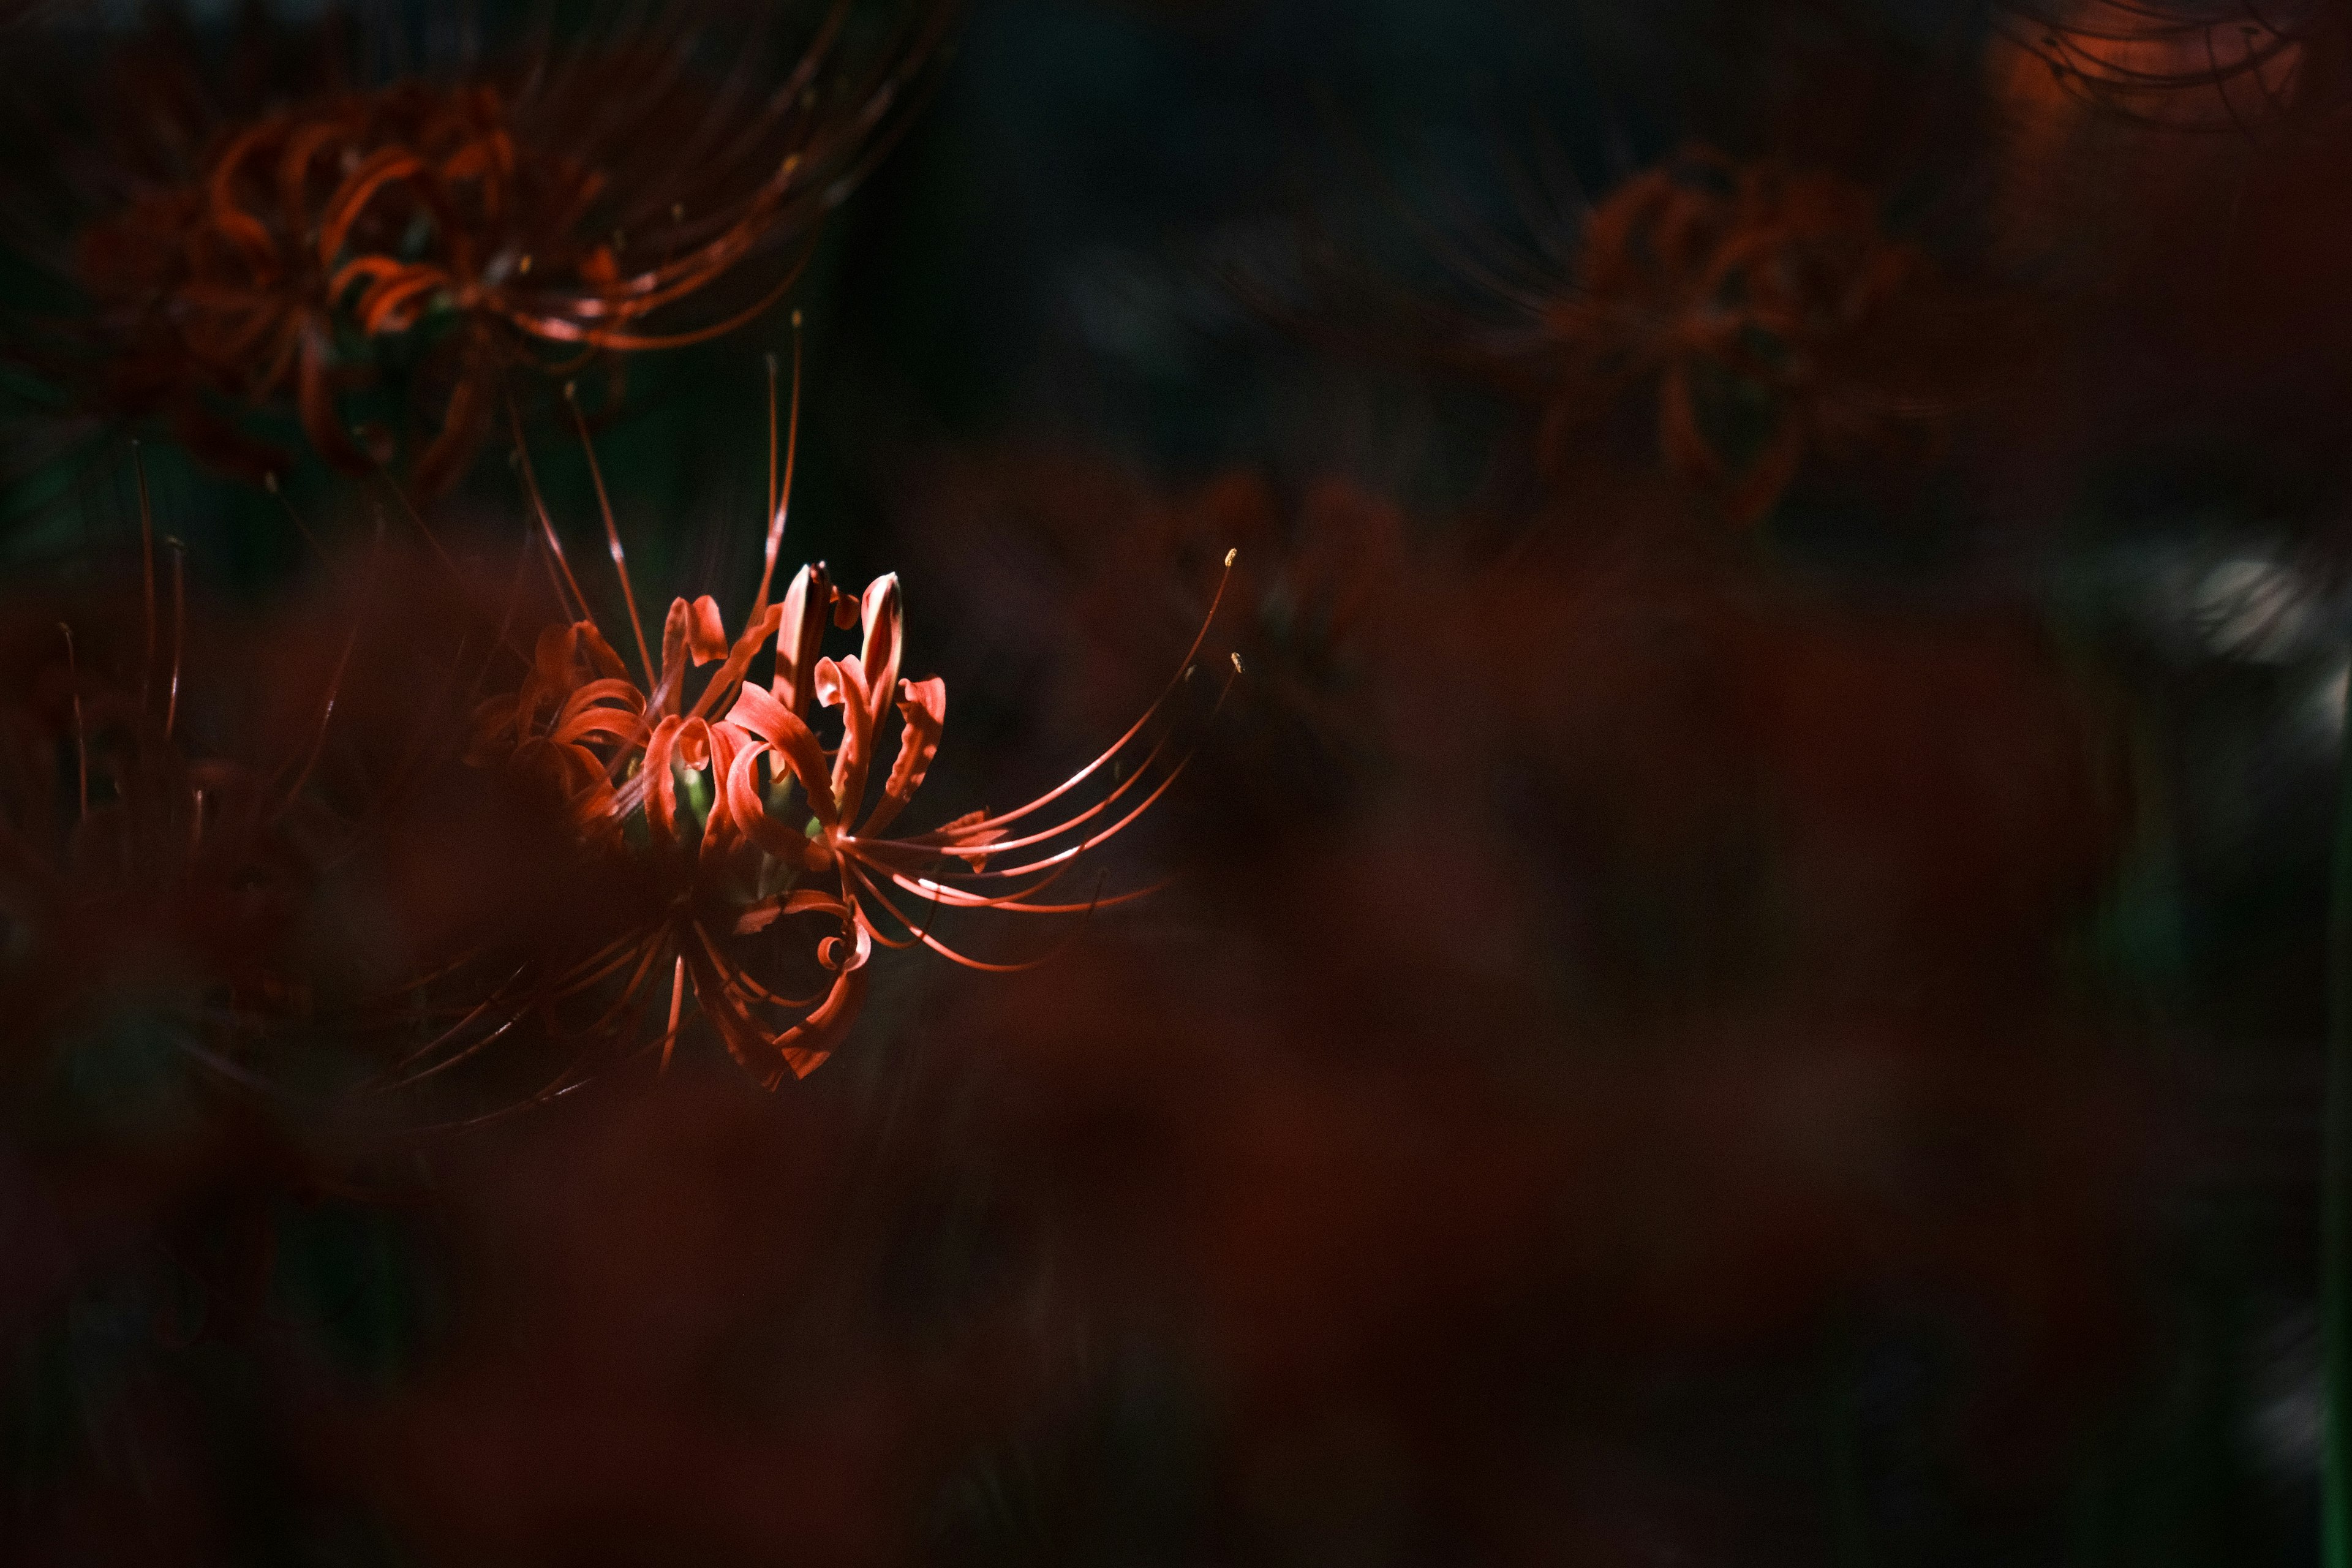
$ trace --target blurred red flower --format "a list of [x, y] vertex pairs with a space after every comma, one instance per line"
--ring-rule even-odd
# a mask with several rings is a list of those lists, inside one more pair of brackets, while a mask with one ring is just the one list
[[[265, 472], [279, 460], [243, 427], [246, 410], [289, 407], [321, 457], [352, 473], [397, 458], [416, 490], [437, 492], [462, 476], [509, 389], [509, 374], [555, 349], [574, 358], [697, 342], [759, 316], [795, 277], [819, 224], [895, 139], [952, 7], [922, 4], [878, 42], [862, 38], [841, 4], [801, 27], [715, 4], [688, 3], [563, 45], [534, 33], [515, 52], [370, 87], [301, 82], [287, 105], [239, 115], [181, 58], [131, 62], [166, 83], [139, 82], [142, 112], [126, 122], [100, 111], [100, 147], [131, 142], [110, 169], [79, 149], [52, 172], [81, 220], [64, 269], [89, 300], [87, 315], [47, 321], [28, 356], [104, 415], [163, 417], [191, 447], [222, 466]], [[385, 419], [378, 390], [395, 381], [412, 406], [405, 419]], [[72, 136], [70, 115], [58, 114], [45, 131]]]

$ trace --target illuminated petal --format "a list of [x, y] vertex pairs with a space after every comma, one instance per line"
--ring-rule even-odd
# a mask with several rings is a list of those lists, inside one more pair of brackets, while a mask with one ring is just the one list
[[879, 834], [893, 821], [919, 788], [937, 751], [943, 730], [946, 698], [944, 679], [934, 678], [919, 682], [902, 682], [899, 707], [904, 721], [898, 753], [884, 787], [883, 798], [860, 831], [868, 835]]
[[773, 1043], [796, 1078], [804, 1078], [820, 1067], [839, 1046], [861, 1012], [869, 981], [864, 969], [853, 969], [839, 975], [823, 1004], [805, 1021], [778, 1037]]
[[895, 573], [873, 579], [865, 592], [860, 610], [865, 632], [859, 658], [867, 710], [876, 724], [898, 686], [903, 643], [903, 609], [899, 581]]
[[[629, 683], [625, 665], [592, 621], [576, 623], [575, 630], [593, 666], [603, 677]], [[636, 703], [641, 711], [645, 704], [640, 695]]]
[[725, 775], [725, 795], [733, 825], [759, 849], [788, 866], [802, 868], [807, 865], [809, 842], [798, 829], [770, 816], [753, 783], [760, 748], [747, 746], [739, 751]]
[[707, 595], [695, 598], [690, 607], [687, 644], [696, 665], [706, 664], [725, 657], [729, 649], [719, 609], [714, 598]]
[[814, 668], [819, 658], [832, 589], [821, 567], [808, 566], [795, 576], [780, 605], [776, 670], [772, 688], [774, 699], [805, 721], [814, 706]]
[[684, 721], [673, 714], [661, 720], [646, 746], [644, 775], [647, 783], [644, 801], [646, 822], [656, 842], [666, 847], [676, 843], [676, 784], [673, 768], [677, 739]]
[[782, 614], [781, 606], [772, 606], [752, 622], [727, 656], [727, 661], [706, 685], [692, 711], [696, 718], [707, 716], [742, 679], [761, 646], [776, 632]]
[[[840, 671], [843, 678], [832, 683], [844, 712], [844, 735], [834, 758], [833, 789], [843, 825], [853, 825], [862, 805], [876, 727], [876, 715], [872, 712], [856, 656], [842, 661]], [[832, 666], [820, 666], [821, 677]]]
[[743, 688], [726, 721], [768, 742], [785, 763], [809, 800], [812, 812], [820, 822], [831, 827], [840, 819], [828, 778], [822, 746], [807, 725], [772, 696], [753, 685]]

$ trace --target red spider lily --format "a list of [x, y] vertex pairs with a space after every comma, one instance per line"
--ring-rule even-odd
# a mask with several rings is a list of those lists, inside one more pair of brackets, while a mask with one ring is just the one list
[[[513, 58], [313, 96], [202, 135], [167, 124], [155, 136], [203, 149], [142, 160], [173, 171], [130, 181], [127, 199], [90, 195], [68, 269], [96, 309], [49, 358], [98, 383], [91, 398], [124, 415], [160, 414], [215, 461], [265, 469], [272, 459], [235, 428], [238, 410], [290, 405], [320, 455], [346, 470], [366, 472], [395, 445], [393, 427], [371, 419], [354, 438], [346, 397], [383, 384], [397, 365], [415, 412], [401, 442], [412, 483], [429, 493], [459, 478], [495, 416], [505, 374], [552, 348], [579, 356], [683, 345], [722, 334], [764, 312], [795, 277], [817, 226], [897, 137], [914, 80], [941, 37], [949, 7], [928, 6], [872, 60], [850, 45], [846, 0], [820, 16], [791, 68], [762, 75], [774, 23], [764, 16], [734, 33], [709, 26], [709, 7], [672, 6], [656, 24], [557, 49], [541, 37]], [[699, 68], [718, 46], [730, 49], [730, 68], [713, 78]]]
[[1887, 438], [1902, 423], [1936, 411], [1933, 403], [1906, 386], [1884, 351], [1890, 309], [1924, 282], [1926, 256], [1884, 236], [1870, 195], [1833, 174], [1793, 172], [1772, 163], [1735, 164], [1698, 153], [1632, 179], [1591, 212], [1584, 226], [1572, 289], [1565, 292], [1512, 288], [1535, 329], [1520, 353], [1546, 392], [1545, 449], [1555, 452], [1578, 426], [1632, 390], [1655, 386], [1659, 447], [1675, 468], [1717, 489], [1733, 521], [1755, 521], [1772, 507], [1811, 447], [1850, 448]]
[[[586, 1026], [558, 1031], [588, 1039], [624, 1036], [667, 969], [667, 1020], [656, 1037], [666, 1061], [679, 1034], [688, 994], [738, 1062], [767, 1087], [815, 1069], [838, 1045], [861, 1010], [873, 949], [925, 946], [969, 968], [1004, 972], [1031, 966], [977, 960], [944, 942], [931, 928], [949, 910], [1082, 916], [1143, 892], [1045, 901], [1081, 857], [1129, 826], [1169, 790], [1190, 757], [1167, 760], [1171, 732], [1153, 722], [1188, 674], [1210, 627], [1205, 617], [1174, 679], [1115, 742], [1055, 788], [1012, 812], [971, 812], [927, 832], [890, 832], [919, 791], [940, 746], [947, 708], [944, 681], [902, 679], [903, 610], [897, 576], [878, 577], [856, 599], [835, 588], [822, 565], [804, 566], [777, 602], [769, 596], [791, 492], [788, 453], [782, 493], [771, 511], [766, 569], [740, 633], [730, 639], [713, 598], [674, 599], [664, 621], [657, 663], [636, 619], [634, 591], [609, 509], [604, 521], [640, 665], [636, 678], [589, 612], [542, 508], [541, 534], [576, 618], [541, 633], [520, 688], [478, 709], [468, 757], [505, 763], [541, 782], [583, 841], [656, 868], [659, 909], [584, 959], [523, 968], [399, 1065], [386, 1085], [409, 1084], [474, 1055], [530, 1012], [552, 1016], [562, 1003], [588, 997], [598, 1009]], [[833, 928], [814, 944], [819, 990], [797, 996], [767, 968], [810, 949], [784, 939], [811, 920]], [[859, 652], [835, 659], [821, 653], [826, 620], [862, 630]], [[884, 771], [884, 729], [894, 702], [900, 717], [898, 745]], [[837, 709], [839, 738], [828, 746], [813, 726]], [[751, 668], [766, 656], [773, 673], [762, 683]], [[694, 670], [718, 666], [689, 696]]]
[[1700, 149], [1632, 178], [1595, 205], [1551, 183], [1513, 179], [1534, 250], [1489, 231], [1450, 234], [1406, 212], [1423, 244], [1462, 281], [1512, 311], [1511, 321], [1420, 299], [1370, 276], [1328, 241], [1305, 247], [1306, 287], [1328, 302], [1301, 306], [1268, 279], [1236, 279], [1260, 310], [1335, 342], [1331, 307], [1378, 317], [1381, 336], [1425, 361], [1472, 373], [1541, 412], [1537, 454], [1552, 479], [1561, 479], [1612, 415], [1649, 405], [1661, 455], [1735, 523], [1754, 523], [1773, 507], [1809, 453], [1848, 458], [1917, 444], [1961, 400], [1954, 381], [1984, 354], [1985, 310], [1965, 310], [1922, 251], [1885, 233], [1872, 195], [1843, 177], [1768, 162], [1738, 163]]

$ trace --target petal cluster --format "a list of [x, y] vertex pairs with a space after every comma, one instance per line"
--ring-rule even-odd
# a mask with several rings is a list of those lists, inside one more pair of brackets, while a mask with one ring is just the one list
[[[475, 715], [468, 760], [516, 768], [534, 780], [583, 843], [656, 868], [667, 890], [657, 912], [607, 946], [503, 985], [400, 1066], [395, 1082], [436, 1072], [525, 1014], [582, 1002], [595, 1013], [582, 1033], [625, 1037], [669, 1055], [693, 1005], [744, 1068], [768, 1086], [812, 1071], [835, 1049], [860, 1012], [875, 948], [926, 947], [971, 969], [1028, 968], [970, 957], [937, 934], [942, 916], [973, 911], [1078, 916], [1142, 893], [1048, 896], [1086, 854], [1134, 821], [1168, 790], [1190, 756], [1170, 756], [1172, 727], [1156, 722], [1186, 678], [1209, 626], [1205, 619], [1174, 679], [1108, 749], [1051, 791], [1009, 812], [969, 812], [923, 832], [902, 826], [939, 751], [948, 713], [945, 680], [902, 676], [906, 620], [898, 577], [879, 576], [852, 597], [819, 564], [803, 567], [772, 604], [764, 586], [731, 638], [713, 598], [674, 599], [665, 617], [657, 662], [641, 637], [642, 683], [589, 615], [541, 632], [518, 689], [483, 703]], [[814, 988], [800, 994], [772, 978], [795, 955], [814, 961]], [[857, 632], [857, 650], [829, 657], [822, 647], [830, 626]]]

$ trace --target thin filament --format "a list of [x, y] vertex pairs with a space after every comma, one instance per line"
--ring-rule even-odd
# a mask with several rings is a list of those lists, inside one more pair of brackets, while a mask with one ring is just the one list
[[990, 830], [1027, 816], [1071, 791], [1101, 768], [1139, 734], [1184, 680], [1215, 617], [1237, 556], [1237, 550], [1229, 550], [1215, 594], [1191, 647], [1179, 665], [1177, 674], [1145, 712], [1106, 751], [1055, 788], [1012, 812], [965, 826], [965, 834]]
[[675, 962], [667, 1029], [662, 1043], [660, 1071], [666, 1074], [678, 1034], [684, 994], [686, 962], [681, 952]]
[[563, 599], [566, 585], [570, 590], [570, 603], [562, 606], [565, 614], [576, 619], [590, 620], [585, 599], [554, 530], [535, 478], [520, 422], [519, 413], [509, 399], [509, 412], [515, 442], [515, 452], [527, 495], [553, 563], [553, 570], [561, 570], [561, 581], [556, 584], [559, 600]]
[[79, 683], [78, 666], [70, 626], [61, 622], [58, 628], [64, 637], [68, 657], [71, 708], [73, 719], [78, 770], [78, 800], [79, 820], [86, 821], [89, 815], [89, 764], [86, 735]]
[[793, 355], [791, 409], [781, 492], [778, 488], [775, 468], [776, 446], [774, 367], [772, 356], [769, 360], [770, 437], [770, 527], [766, 542], [763, 573], [751, 615], [755, 618], [766, 608], [780, 545], [786, 525], [795, 467], [803, 384], [803, 316], [797, 310], [793, 313]]
[[572, 412], [582, 440], [595, 490], [612, 558], [640, 655], [641, 665], [649, 689], [656, 679], [626, 566], [625, 552], [590, 435], [576, 401], [576, 384], [567, 383], [563, 388], [565, 400]]
[[164, 737], [168, 742], [174, 727], [180, 684], [184, 633], [184, 547], [177, 538], [167, 538], [165, 542], [173, 555], [173, 589], [174, 625]]
[[139, 706], [143, 715], [146, 708], [157, 640], [154, 573], [153, 568], [152, 505], [140, 443], [132, 441], [131, 449], [139, 499], [142, 549], [144, 637]]

